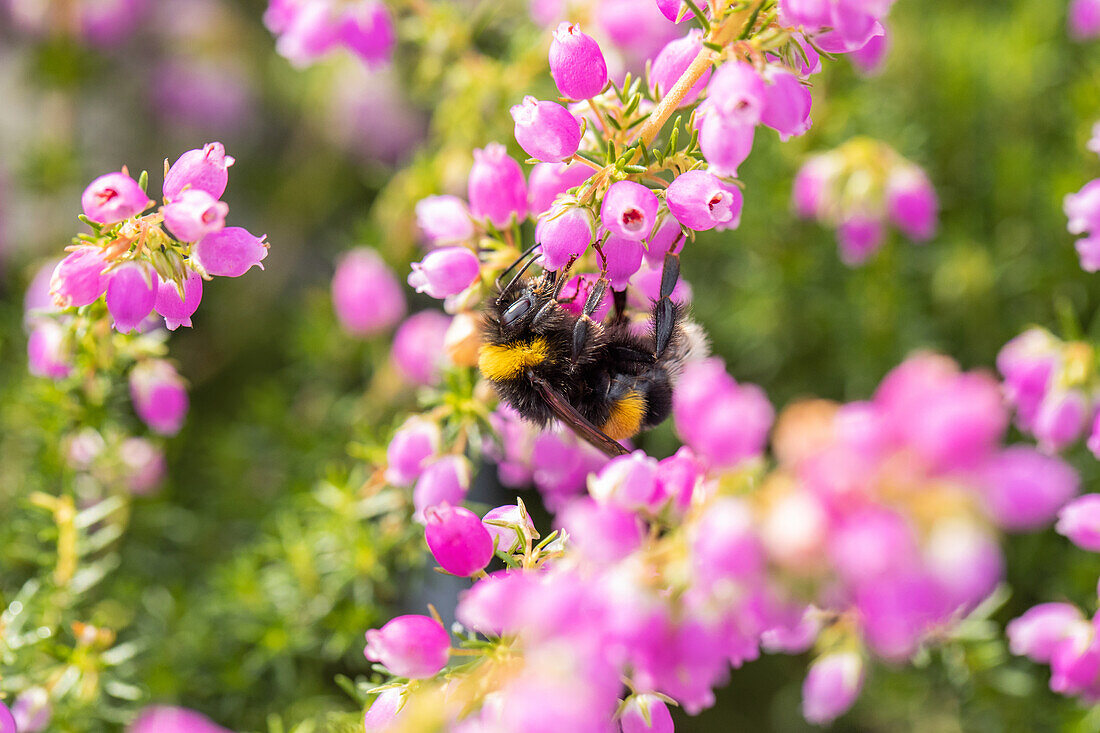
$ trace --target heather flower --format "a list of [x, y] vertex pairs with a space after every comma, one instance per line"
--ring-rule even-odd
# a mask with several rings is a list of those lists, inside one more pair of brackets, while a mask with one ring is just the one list
[[468, 182], [468, 198], [473, 216], [478, 219], [487, 219], [497, 228], [508, 227], [514, 218], [521, 220], [527, 216], [527, 192], [522, 170], [517, 162], [508, 156], [503, 145], [491, 143], [483, 149], [474, 151], [475, 162], [470, 172]]
[[226, 154], [223, 144], [219, 142], [207, 143], [203, 148], [190, 150], [182, 154], [168, 170], [163, 186], [164, 197], [169, 202], [175, 201], [186, 188], [204, 191], [216, 200], [220, 199], [226, 188], [228, 180], [228, 169], [234, 162], [234, 158]]
[[482, 522], [493, 540], [497, 553], [510, 554], [522, 550], [527, 542], [538, 537], [532, 520], [525, 510], [518, 504], [497, 507], [487, 512], [482, 518]]
[[165, 224], [171, 233], [178, 239], [185, 242], [196, 242], [208, 234], [222, 229], [225, 224], [225, 218], [228, 212], [228, 205], [215, 199], [205, 191], [194, 188], [188, 188], [180, 192], [176, 199], [162, 208]]
[[[702, 32], [694, 28], [682, 38], [669, 42], [654, 59], [649, 72], [649, 85], [655, 96], [661, 97], [666, 95], [702, 50]], [[678, 107], [688, 106], [694, 103], [706, 88], [712, 72], [709, 67], [694, 85], [688, 90]]]
[[709, 505], [701, 519], [692, 529], [690, 537], [691, 545], [692, 566], [698, 580], [705, 588], [729, 581], [753, 581], [759, 577], [764, 567], [764, 551], [753, 525], [754, 520], [749, 506], [740, 498], [724, 497]]
[[344, 46], [369, 65], [386, 63], [390, 58], [397, 39], [393, 19], [385, 3], [372, 0], [365, 0], [345, 8], [339, 20], [338, 37]]
[[1048, 452], [1056, 452], [1077, 441], [1089, 423], [1092, 413], [1092, 409], [1087, 398], [1079, 389], [1063, 389], [1048, 393], [1042, 401], [1031, 429], [1041, 447]]
[[411, 315], [400, 325], [395, 333], [391, 353], [391, 361], [406, 380], [416, 385], [432, 385], [438, 383], [441, 371], [445, 364], [447, 355], [444, 345], [447, 333], [452, 319], [443, 313], [432, 310], [424, 310]]
[[466, 241], [474, 235], [474, 226], [468, 209], [465, 203], [457, 197], [448, 195], [426, 197], [417, 202], [415, 209], [418, 226], [428, 241], [434, 246], [454, 244]]
[[1075, 499], [1063, 507], [1058, 514], [1058, 521], [1055, 527], [1056, 531], [1071, 540], [1074, 544], [1083, 549], [1094, 552], [1100, 552], [1100, 494], [1086, 494]]
[[689, 508], [696, 496], [702, 489], [702, 483], [705, 477], [705, 466], [688, 447], [682, 446], [674, 455], [660, 461], [658, 465], [657, 477], [657, 489], [662, 501], [669, 503], [677, 512], [684, 512]]
[[718, 115], [726, 122], [733, 125], [754, 126], [760, 122], [766, 105], [766, 86], [764, 81], [752, 65], [743, 61], [730, 61], [723, 64], [714, 74], [707, 87], [708, 95], [706, 106], [708, 116], [712, 113]]
[[148, 196], [138, 183], [124, 173], [108, 173], [93, 180], [84, 191], [81, 198], [83, 212], [90, 220], [106, 225], [114, 224], [139, 214], [147, 208], [151, 202]]
[[107, 289], [107, 279], [102, 272], [108, 265], [101, 249], [90, 245], [77, 248], [71, 252], [55, 267], [50, 282], [50, 293], [56, 305], [61, 308], [78, 307], [90, 304], [99, 298]]
[[739, 385], [726, 373], [720, 360], [714, 358], [690, 363], [685, 366], [673, 398], [673, 416], [677, 433], [697, 454], [716, 465], [731, 466], [761, 454], [774, 417], [774, 411], [761, 389], [754, 385]]
[[739, 220], [742, 201], [740, 189], [725, 186], [715, 175], [703, 170], [690, 170], [676, 177], [666, 190], [666, 202], [672, 215], [683, 225], [696, 231], [708, 230], [720, 224], [727, 224], [735, 220]]
[[39, 267], [24, 293], [23, 307], [24, 311], [24, 325], [29, 325], [38, 320], [40, 316], [56, 312], [60, 309], [54, 302], [50, 292], [50, 284], [53, 272], [59, 261], [51, 261]]
[[1049, 663], [1056, 649], [1061, 643], [1070, 638], [1084, 626], [1087, 630], [1088, 623], [1079, 609], [1067, 603], [1044, 603], [1031, 608], [1022, 615], [1008, 623], [1005, 629], [1011, 652], [1017, 655], [1026, 656], [1038, 663]]
[[176, 434], [181, 428], [189, 406], [189, 400], [183, 380], [173, 366], [167, 360], [151, 359], [139, 363], [132, 370], [129, 377], [131, 398], [137, 415], [155, 432], [168, 436]]
[[928, 240], [934, 235], [937, 222], [937, 201], [935, 192], [929, 180], [922, 170], [915, 166], [898, 166], [891, 172], [886, 185], [886, 198], [887, 212], [890, 219], [899, 230], [912, 240], [920, 242]]
[[1033, 327], [1013, 339], [1002, 348], [996, 359], [998, 369], [1004, 377], [1003, 389], [1008, 400], [1016, 410], [1018, 424], [1028, 430], [1033, 424], [1040, 407], [1050, 388], [1052, 381], [1061, 361], [1059, 343], [1048, 332]]
[[683, 230], [679, 222], [673, 216], [663, 216], [659, 221], [648, 241], [644, 254], [645, 261], [652, 266], [660, 267], [666, 254], [671, 251], [674, 255], [681, 251], [686, 240]]
[[444, 503], [427, 509], [424, 514], [426, 522], [425, 537], [433, 556], [442, 568], [451, 574], [466, 577], [476, 574], [487, 566], [494, 553], [493, 540], [479, 518], [469, 510]]
[[404, 295], [401, 286], [393, 272], [373, 248], [359, 247], [345, 254], [338, 263], [332, 282], [332, 301], [337, 318], [345, 331], [357, 336], [368, 336], [389, 330], [404, 317], [406, 310]]
[[2, 702], [0, 702], [0, 733], [18, 733], [18, 729], [14, 718], [10, 709]]
[[876, 75], [881, 71], [890, 46], [890, 36], [885, 30], [882, 34], [871, 37], [862, 47], [853, 51], [850, 55], [850, 59], [861, 75], [868, 77]]
[[418, 292], [422, 292], [439, 299], [462, 292], [477, 280], [480, 272], [480, 265], [476, 254], [466, 247], [453, 246], [433, 250], [420, 262], [412, 264], [412, 271], [408, 277], [408, 284]]
[[46, 729], [52, 717], [52, 708], [47, 690], [39, 686], [34, 686], [26, 689], [17, 696], [11, 709], [11, 714], [15, 722], [14, 727], [6, 728], [2, 712], [0, 712], [0, 729], [6, 733], [14, 733], [18, 731], [22, 733], [38, 733]]
[[366, 632], [367, 644], [364, 653], [369, 660], [380, 663], [397, 676], [413, 679], [423, 679], [433, 677], [446, 666], [450, 651], [450, 636], [439, 621], [423, 615], [404, 615], [392, 619], [380, 629], [372, 629]]
[[1064, 212], [1068, 218], [1067, 229], [1072, 234], [1090, 234], [1100, 229], [1100, 179], [1095, 179], [1085, 184], [1078, 192], [1066, 195], [1063, 205]]
[[1067, 23], [1069, 35], [1075, 40], [1080, 41], [1086, 40], [1100, 36], [1100, 3], [1095, 0], [1071, 0], [1067, 16]]
[[527, 185], [528, 197], [528, 206], [531, 216], [538, 217], [550, 209], [559, 195], [565, 193], [570, 189], [581, 185], [592, 175], [593, 169], [583, 163], [578, 162], [568, 163], [561, 162], [555, 163], [544, 162], [537, 164], [532, 168]]
[[609, 235], [603, 242], [602, 249], [606, 258], [607, 277], [613, 290], [624, 290], [635, 273], [640, 269], [643, 257], [644, 245], [640, 242], [613, 235]]
[[562, 22], [555, 31], [549, 51], [549, 64], [551, 73], [559, 90], [564, 97], [578, 100], [590, 98], [600, 93], [606, 85], [608, 80], [607, 66], [599, 44], [589, 36], [583, 33], [576, 24]]
[[29, 371], [32, 375], [58, 380], [68, 377], [72, 369], [71, 358], [65, 347], [65, 329], [55, 321], [45, 319], [35, 325], [28, 338], [27, 350]]
[[665, 702], [654, 695], [641, 694], [631, 696], [627, 701], [620, 718], [621, 733], [674, 733], [674, 726], [671, 715]]
[[569, 431], [544, 431], [536, 436], [531, 447], [530, 461], [533, 482], [540, 492], [548, 508], [556, 512], [568, 499], [584, 491], [588, 475], [599, 470], [609, 460], [603, 453], [576, 437]]
[[424, 511], [443, 503], [458, 505], [464, 501], [470, 484], [471, 467], [468, 459], [458, 455], [445, 455], [428, 465], [417, 479], [413, 492], [414, 512], [413, 519], [421, 524], [425, 523]]
[[115, 329], [123, 333], [127, 333], [135, 329], [152, 311], [157, 298], [160, 279], [152, 268], [142, 262], [132, 261], [113, 269], [108, 275], [108, 284], [106, 292], [106, 303], [112, 318]]
[[832, 721], [848, 710], [854, 703], [862, 688], [864, 676], [864, 662], [857, 652], [834, 652], [816, 660], [810, 668], [802, 687], [802, 712], [807, 721], [817, 724], [824, 724]]
[[171, 281], [159, 281], [154, 307], [154, 311], [164, 317], [166, 326], [172, 332], [181, 326], [192, 327], [191, 317], [197, 309], [201, 301], [202, 295], [202, 278], [197, 272], [189, 270], [187, 277], [183, 283], [183, 294], [182, 298], [176, 284]]
[[416, 481], [439, 450], [442, 439], [442, 434], [437, 423], [418, 416], [413, 416], [406, 420], [400, 428], [396, 431], [387, 448], [387, 466], [384, 474], [387, 481], [398, 486], [410, 486]]
[[601, 223], [611, 234], [635, 241], [642, 241], [649, 236], [655, 223], [659, 203], [655, 194], [645, 186], [632, 181], [618, 181], [609, 187], [604, 198], [601, 211]]
[[1100, 234], [1079, 239], [1075, 244], [1075, 248], [1078, 254], [1081, 268], [1086, 272], [1093, 273], [1100, 271]]
[[593, 241], [595, 229], [594, 219], [590, 211], [586, 208], [564, 205], [557, 205], [546, 214], [540, 217], [536, 226], [535, 239], [540, 245], [541, 263], [546, 270], [557, 270], [568, 264], [575, 257], [579, 257]]
[[708, 112], [704, 117], [699, 129], [698, 143], [711, 171], [719, 175], [735, 177], [739, 166], [748, 156], [752, 148], [755, 129], [753, 125], [728, 120], [718, 114], [712, 114]]
[[630, 454], [614, 458], [602, 469], [598, 475], [589, 477], [588, 484], [589, 494], [601, 503], [612, 503], [629, 510], [640, 510], [654, 508], [660, 498], [657, 493], [657, 460], [648, 456], [642, 451], [635, 451]]
[[875, 217], [859, 214], [854, 214], [845, 219], [837, 228], [837, 238], [841, 258], [844, 263], [850, 266], [856, 266], [864, 263], [882, 246], [885, 234], [882, 222]]
[[167, 466], [163, 451], [149, 440], [139, 437], [131, 437], [122, 442], [118, 450], [118, 457], [125, 471], [125, 478], [128, 489], [135, 495], [143, 495], [152, 492], [163, 480], [167, 473]]
[[128, 733], [232, 733], [226, 729], [216, 724], [205, 716], [195, 711], [180, 707], [164, 706], [152, 706], [144, 709], [126, 731]]
[[1088, 439], [1086, 444], [1091, 453], [1096, 457], [1100, 458], [1100, 410], [1095, 415]]
[[795, 75], [784, 69], [769, 65], [765, 73], [764, 104], [760, 121], [778, 132], [781, 140], [804, 134], [811, 126], [810, 113], [812, 101], [810, 91]]
[[383, 733], [391, 728], [397, 721], [406, 701], [406, 694], [402, 689], [392, 688], [379, 693], [365, 713], [364, 718], [365, 733]]
[[526, 153], [533, 158], [546, 162], [563, 161], [571, 157], [578, 149], [581, 137], [580, 122], [564, 107], [551, 101], [540, 101], [532, 96], [527, 96], [522, 103], [511, 108], [511, 114], [515, 122], [514, 134], [517, 141]]
[[264, 241], [266, 235], [257, 237], [240, 227], [227, 227], [206, 235], [194, 246], [193, 257], [207, 274], [214, 276], [240, 277], [255, 265], [264, 270], [262, 263], [268, 253], [268, 243]]
[[797, 173], [794, 181], [792, 197], [795, 211], [801, 218], [823, 217], [829, 204], [829, 191], [837, 169], [829, 156], [813, 156], [806, 161]]
[[1025, 446], [1013, 446], [1002, 451], [983, 469], [980, 484], [987, 511], [998, 525], [1010, 531], [1027, 531], [1040, 528], [1050, 523], [1059, 509], [1077, 493], [1080, 479], [1070, 466], [1057, 457], [1043, 455], [1033, 448]]

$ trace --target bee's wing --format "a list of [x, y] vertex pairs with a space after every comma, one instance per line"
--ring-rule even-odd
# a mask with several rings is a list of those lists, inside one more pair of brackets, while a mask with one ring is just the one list
[[608, 455], [613, 457], [628, 454], [628, 450], [620, 444], [612, 439], [589, 421], [572, 406], [563, 396], [553, 389], [547, 381], [535, 375], [528, 375], [557, 418], [588, 442]]

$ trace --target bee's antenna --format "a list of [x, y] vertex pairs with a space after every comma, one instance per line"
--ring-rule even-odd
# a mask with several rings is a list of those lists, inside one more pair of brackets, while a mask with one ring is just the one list
[[536, 260], [535, 258], [531, 258], [520, 270], [515, 276], [501, 291], [497, 297], [497, 302], [499, 303], [516, 282], [521, 279], [525, 273]]
[[500, 288], [501, 280], [521, 262], [533, 253], [536, 248], [540, 246], [541, 243], [537, 242], [525, 250], [506, 268], [499, 273], [495, 282], [496, 287]]

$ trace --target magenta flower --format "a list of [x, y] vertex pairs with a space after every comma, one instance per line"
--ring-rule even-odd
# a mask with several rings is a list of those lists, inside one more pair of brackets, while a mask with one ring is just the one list
[[442, 298], [460, 293], [477, 281], [480, 271], [480, 265], [477, 255], [468, 248], [459, 246], [439, 248], [431, 252], [420, 262], [412, 264], [412, 271], [407, 279], [409, 286], [434, 298]]
[[833, 180], [838, 172], [837, 167], [828, 156], [813, 156], [808, 159], [799, 170], [794, 180], [792, 198], [795, 211], [801, 218], [819, 218], [825, 215], [829, 202], [829, 193]]
[[1041, 448], [1047, 452], [1056, 452], [1076, 442], [1090, 423], [1092, 415], [1092, 408], [1089, 401], [1080, 389], [1059, 389], [1048, 393], [1042, 400], [1031, 429]]
[[392, 730], [398, 719], [406, 701], [406, 694], [402, 689], [392, 688], [379, 693], [365, 713], [364, 718], [365, 733], [384, 733], [388, 730]]
[[810, 91], [795, 75], [784, 69], [769, 65], [765, 73], [764, 105], [761, 115], [761, 123], [777, 131], [781, 140], [787, 140], [791, 137], [803, 135], [811, 126], [810, 112], [812, 101]]
[[114, 328], [122, 333], [128, 333], [138, 327], [152, 311], [157, 298], [160, 281], [155, 271], [143, 262], [131, 261], [116, 268], [108, 274], [108, 284], [106, 292], [106, 304], [113, 320]]
[[581, 256], [594, 239], [595, 228], [593, 216], [588, 209], [575, 206], [557, 206], [546, 214], [540, 217], [536, 226], [535, 239], [541, 246], [541, 263], [546, 270], [557, 270], [569, 263], [572, 258]]
[[510, 554], [521, 551], [528, 541], [538, 537], [533, 521], [519, 505], [513, 504], [496, 507], [488, 511], [482, 518], [482, 522], [492, 538], [497, 553]]
[[537, 163], [531, 171], [527, 185], [528, 195], [528, 206], [531, 216], [537, 217], [550, 209], [557, 197], [572, 188], [579, 186], [591, 177], [593, 168], [579, 162], [567, 163]]
[[144, 709], [135, 721], [127, 728], [127, 733], [231, 733], [231, 731], [219, 726], [203, 715], [195, 711], [180, 707], [164, 706], [152, 706]]
[[107, 279], [102, 272], [108, 265], [101, 249], [90, 245], [77, 248], [68, 254], [54, 269], [50, 282], [50, 293], [55, 304], [61, 308], [78, 307], [90, 304], [99, 298], [107, 288]]
[[831, 19], [830, 10], [833, 4], [827, 0], [782, 0], [779, 4], [781, 16], [785, 21], [795, 25], [803, 26], [808, 30], [815, 30], [823, 26], [829, 25]]
[[546, 162], [564, 161], [572, 156], [578, 149], [581, 137], [580, 122], [564, 107], [551, 101], [540, 101], [532, 96], [527, 96], [521, 104], [513, 106], [510, 111], [515, 123], [514, 131], [516, 140], [527, 154], [533, 158]]
[[386, 481], [398, 486], [411, 486], [421, 474], [438, 452], [442, 439], [441, 431], [437, 423], [418, 416], [412, 416], [406, 420], [393, 436], [387, 449], [387, 464], [385, 475]]
[[[659, 98], [667, 94], [702, 49], [702, 34], [700, 30], [694, 29], [682, 38], [669, 42], [654, 59], [648, 77], [650, 89]], [[706, 87], [711, 77], [712, 69], [708, 68], [696, 83], [688, 91], [678, 107], [689, 106], [695, 102]]]
[[882, 34], [871, 37], [863, 46], [850, 54], [850, 59], [861, 75], [867, 77], [874, 76], [881, 71], [890, 46], [889, 34], [885, 30]]
[[369, 66], [388, 62], [397, 40], [396, 31], [391, 13], [384, 3], [373, 0], [362, 0], [344, 9], [337, 27], [337, 35], [340, 42]]
[[32, 375], [58, 380], [68, 377], [72, 370], [71, 357], [65, 347], [65, 329], [54, 320], [43, 320], [34, 326], [28, 338], [27, 348], [28, 358], [28, 369]]
[[[666, 18], [670, 21], [676, 21], [680, 15], [682, 9], [685, 7], [682, 0], [656, 0], [657, 7]], [[690, 11], [688, 13], [690, 17]]]
[[427, 679], [435, 676], [447, 665], [450, 652], [450, 636], [439, 621], [423, 615], [404, 615], [392, 619], [380, 629], [372, 629], [366, 632], [367, 642], [364, 653], [368, 660], [380, 663], [396, 676], [414, 679]]
[[600, 93], [607, 84], [608, 74], [605, 60], [598, 43], [589, 36], [583, 33], [576, 24], [564, 22], [555, 29], [549, 52], [549, 64], [552, 76], [563, 97], [578, 100], [587, 99]]
[[708, 587], [733, 581], [742, 583], [756, 580], [762, 573], [765, 564], [763, 548], [753, 526], [753, 517], [749, 506], [741, 499], [729, 497], [717, 500], [710, 505], [699, 523], [693, 529], [691, 535], [691, 563], [700, 583]]
[[129, 376], [131, 398], [135, 411], [144, 423], [155, 432], [168, 436], [176, 434], [181, 428], [189, 407], [189, 400], [184, 382], [176, 370], [169, 362], [158, 359], [151, 359], [141, 362], [134, 367]]
[[473, 216], [478, 219], [488, 219], [497, 229], [509, 226], [514, 217], [520, 221], [527, 216], [527, 192], [522, 170], [517, 162], [508, 156], [503, 145], [492, 143], [482, 149], [473, 151], [475, 162], [470, 172], [468, 182], [468, 198]]
[[14, 718], [10, 709], [2, 702], [0, 702], [0, 733], [18, 733], [18, 729]]
[[683, 225], [696, 231], [704, 231], [740, 218], [742, 199], [739, 189], [725, 186], [715, 175], [703, 170], [692, 170], [679, 175], [666, 189], [666, 202], [672, 215]]
[[406, 380], [416, 385], [432, 385], [438, 383], [441, 371], [447, 363], [445, 347], [446, 335], [453, 318], [438, 311], [426, 310], [418, 312], [406, 319], [396, 331], [391, 352], [391, 361]]
[[646, 262], [651, 265], [660, 268], [667, 252], [679, 253], [683, 248], [686, 238], [679, 222], [673, 216], [663, 216], [660, 220], [649, 238], [644, 255]]
[[406, 310], [405, 300], [401, 285], [393, 272], [373, 249], [361, 246], [345, 254], [338, 263], [332, 282], [332, 300], [336, 315], [343, 329], [351, 334], [362, 337], [369, 336], [389, 330], [404, 317]]
[[469, 240], [474, 234], [474, 225], [465, 202], [453, 195], [427, 196], [416, 204], [415, 211], [418, 227], [432, 246], [455, 244]]
[[1086, 494], [1075, 499], [1063, 507], [1058, 514], [1058, 521], [1055, 527], [1056, 531], [1069, 539], [1076, 545], [1082, 549], [1094, 552], [1100, 552], [1100, 494]]
[[470, 484], [471, 468], [469, 460], [460, 455], [445, 455], [434, 461], [425, 468], [416, 482], [413, 493], [414, 512], [413, 519], [422, 524], [426, 523], [424, 511], [441, 504], [459, 505], [464, 501]]
[[333, 12], [332, 4], [325, 2], [300, 3], [289, 0], [272, 0], [264, 16], [265, 25], [277, 36], [276, 51], [294, 66], [300, 68], [309, 65], [326, 54], [338, 44], [340, 29]]
[[1034, 327], [1012, 339], [1002, 349], [996, 359], [997, 368], [1004, 377], [1003, 388], [1007, 399], [1017, 411], [1017, 421], [1024, 429], [1030, 429], [1042, 403], [1048, 392], [1060, 363], [1060, 345], [1048, 332]]
[[899, 166], [892, 171], [886, 185], [886, 198], [887, 212], [890, 219], [904, 234], [914, 241], [921, 242], [926, 241], [934, 235], [936, 230], [938, 202], [934, 189], [924, 172], [915, 166]]
[[878, 219], [872, 216], [857, 213], [849, 216], [838, 226], [836, 233], [841, 260], [850, 267], [861, 265], [874, 255], [883, 244], [885, 232], [882, 222]]
[[172, 234], [178, 239], [185, 242], [197, 242], [206, 235], [221, 230], [225, 224], [225, 219], [228, 212], [228, 205], [215, 199], [205, 191], [194, 188], [188, 188], [180, 192], [175, 200], [163, 207], [164, 223]]
[[730, 466], [761, 455], [774, 417], [774, 410], [761, 389], [753, 384], [740, 385], [727, 374], [721, 360], [713, 358], [689, 363], [684, 369], [673, 398], [673, 416], [677, 433], [695, 452], [715, 465]]
[[903, 516], [885, 508], [869, 508], [852, 513], [834, 528], [827, 539], [829, 558], [838, 573], [847, 583], [854, 586], [875, 581], [890, 574], [910, 566], [917, 561], [919, 550], [913, 528]]
[[656, 220], [656, 216], [659, 203], [655, 194], [645, 186], [632, 181], [618, 181], [610, 186], [605, 195], [601, 210], [601, 221], [603, 226], [614, 235], [635, 241], [641, 241], [649, 237]]
[[221, 142], [210, 142], [200, 149], [192, 149], [182, 154], [167, 172], [163, 186], [164, 198], [170, 202], [174, 200], [187, 188], [204, 191], [216, 200], [221, 198], [227, 186], [228, 178], [228, 168], [235, 162], [233, 157], [226, 154], [224, 146]]
[[712, 112], [722, 117], [724, 121], [730, 124], [744, 126], [754, 126], [760, 122], [766, 105], [766, 84], [752, 64], [742, 61], [730, 61], [725, 63], [714, 73], [707, 87], [708, 95], [706, 106], [708, 113]]
[[[584, 305], [598, 276], [592, 273], [580, 273], [570, 278], [563, 287], [559, 294], [559, 303], [566, 311], [576, 315], [580, 315]], [[610, 295], [606, 292], [591, 316], [597, 322], [602, 321], [609, 311], [612, 303]]]
[[648, 456], [642, 451], [638, 450], [626, 455], [613, 458], [600, 472], [597, 476], [589, 478], [588, 487], [590, 495], [600, 503], [611, 503], [626, 509], [635, 511], [658, 508], [662, 497], [658, 492], [657, 479], [658, 461]]
[[1082, 41], [1100, 36], [1100, 2], [1096, 0], [1071, 0], [1067, 16], [1067, 23], [1069, 35], [1075, 40]]
[[638, 694], [632, 696], [628, 699], [621, 715], [620, 722], [622, 733], [674, 733], [674, 726], [671, 715], [665, 702], [656, 696], [644, 694]]
[[1074, 469], [1057, 457], [1043, 455], [1033, 448], [1013, 445], [997, 455], [982, 472], [982, 489], [987, 511], [997, 524], [1010, 531], [1028, 531], [1038, 529], [1050, 523], [1059, 509], [1078, 492], [1079, 479]]
[[720, 115], [707, 112], [699, 128], [699, 147], [709, 165], [711, 171], [719, 175], [735, 177], [739, 166], [748, 156], [752, 149], [755, 126], [729, 121]]
[[90, 220], [106, 225], [114, 224], [140, 214], [152, 203], [138, 183], [124, 173], [117, 172], [103, 175], [92, 181], [84, 191], [81, 198], [83, 212]]
[[864, 662], [857, 652], [833, 652], [816, 660], [811, 666], [802, 687], [802, 712], [807, 721], [816, 724], [824, 724], [832, 721], [847, 711], [854, 703], [861, 691], [864, 678]]
[[269, 244], [265, 241], [266, 235], [257, 237], [240, 227], [226, 227], [218, 231], [205, 235], [194, 247], [193, 258], [210, 276], [240, 277], [255, 265], [263, 269], [261, 262], [267, 257]]
[[202, 277], [195, 271], [188, 271], [188, 275], [183, 284], [183, 298], [175, 283], [170, 281], [160, 281], [158, 287], [154, 305], [154, 311], [165, 318], [165, 323], [168, 330], [173, 331], [181, 326], [192, 327], [191, 317], [196, 311], [202, 299]]
[[701, 487], [706, 469], [702, 463], [688, 447], [681, 446], [674, 455], [660, 461], [658, 466], [657, 481], [659, 495], [677, 511], [684, 512], [689, 508], [694, 497]]
[[1067, 603], [1045, 603], [1030, 608], [1021, 616], [1008, 623], [1006, 633], [1012, 653], [1021, 656], [1026, 656], [1038, 663], [1049, 663], [1057, 647], [1063, 642], [1081, 631], [1082, 626], [1087, 632], [1088, 623], [1079, 609]]
[[[16, 698], [11, 709], [11, 714], [14, 719], [16, 727], [10, 729], [10, 733], [15, 733], [16, 729], [21, 733], [38, 733], [46, 729], [52, 719], [52, 709], [48, 692], [44, 687], [34, 686], [23, 690]], [[0, 713], [0, 732], [9, 733], [9, 729], [5, 727], [2, 711]]]
[[493, 540], [479, 518], [469, 510], [444, 503], [427, 509], [425, 513], [426, 524], [425, 538], [432, 555], [442, 568], [453, 575], [467, 577], [478, 573], [488, 565], [494, 554]]
[[643, 257], [644, 245], [640, 242], [613, 235], [609, 235], [602, 245], [603, 251], [606, 257], [607, 275], [611, 287], [615, 290], [624, 290], [633, 276], [640, 269]]

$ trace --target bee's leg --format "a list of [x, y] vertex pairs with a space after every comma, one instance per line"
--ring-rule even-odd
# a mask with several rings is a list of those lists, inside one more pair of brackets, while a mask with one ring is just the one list
[[577, 319], [573, 332], [572, 359], [573, 363], [577, 362], [588, 340], [589, 328], [592, 323], [591, 314], [597, 309], [603, 298], [608, 282], [602, 275], [595, 283], [586, 300], [581, 316]]
[[669, 251], [665, 256], [660, 286], [660, 296], [654, 306], [654, 320], [656, 340], [656, 349], [655, 354], [659, 359], [663, 354], [671, 338], [675, 324], [675, 307], [670, 297], [677, 283], [679, 276], [679, 256]]

